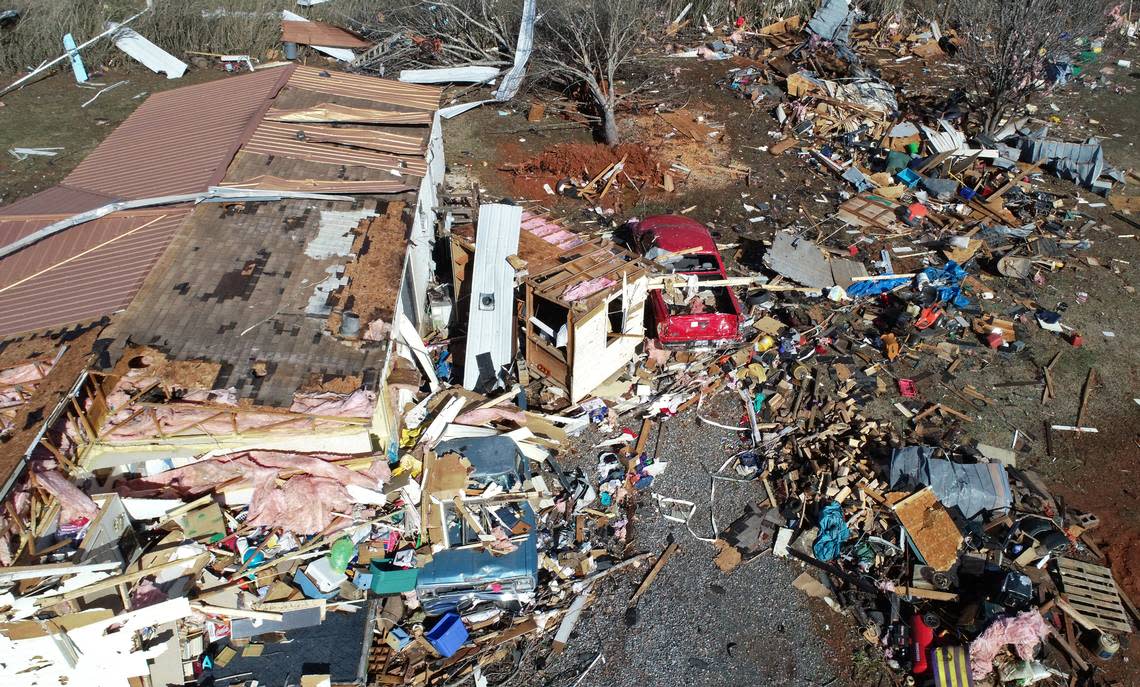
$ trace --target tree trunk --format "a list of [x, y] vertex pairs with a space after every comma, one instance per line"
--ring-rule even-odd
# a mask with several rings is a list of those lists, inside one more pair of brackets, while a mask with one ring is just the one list
[[615, 117], [613, 105], [607, 101], [602, 104], [603, 118], [603, 140], [607, 145], [614, 146], [618, 144], [620, 140]]
[[1006, 105], [992, 105], [984, 109], [985, 115], [985, 119], [983, 123], [983, 132], [987, 134], [993, 134], [1000, 128], [1001, 122], [1008, 108]]
[[602, 119], [602, 139], [605, 144], [612, 146], [617, 145], [620, 141], [615, 115], [616, 99], [602, 89], [600, 84], [594, 80], [589, 80], [587, 85], [595, 103], [599, 108]]

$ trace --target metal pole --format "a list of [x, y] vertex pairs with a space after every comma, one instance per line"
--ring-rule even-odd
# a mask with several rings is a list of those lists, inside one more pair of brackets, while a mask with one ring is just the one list
[[75, 49], [41, 65], [28, 74], [0, 90], [0, 97], [22, 85], [53, 66], [67, 59], [74, 53], [117, 31], [125, 25], [147, 12], [151, 8], [147, 7], [117, 25], [108, 29], [76, 47]]

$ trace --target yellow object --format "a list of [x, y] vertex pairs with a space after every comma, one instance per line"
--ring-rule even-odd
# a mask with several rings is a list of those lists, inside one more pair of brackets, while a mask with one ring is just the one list
[[744, 370], [744, 376], [749, 376], [755, 378], [758, 383], [764, 383], [767, 379], [766, 371], [763, 366], [758, 363], [750, 363]]
[[400, 447], [403, 448], [412, 448], [416, 445], [419, 436], [422, 432], [424, 428], [422, 427], [418, 427], [414, 429], [408, 429], [406, 428], [401, 430]]
[[763, 353], [773, 348], [775, 344], [775, 341], [773, 337], [769, 335], [765, 335], [756, 343], [757, 351]]
[[413, 478], [418, 477], [422, 469], [422, 462], [411, 455], [407, 454], [400, 457], [399, 463], [396, 468], [392, 470], [393, 476], [398, 476], [407, 472]]

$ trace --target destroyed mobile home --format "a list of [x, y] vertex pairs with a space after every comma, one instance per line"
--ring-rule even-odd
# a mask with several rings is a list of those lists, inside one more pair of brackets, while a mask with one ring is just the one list
[[[281, 24], [284, 56], [295, 61], [304, 45], [358, 72], [288, 63], [152, 95], [57, 186], [0, 208], [0, 681], [7, 685], [160, 687], [166, 685], [482, 685], [505, 664], [511, 683], [529, 653], [562, 653], [602, 587], [620, 576], [635, 581], [626, 622], [681, 546], [703, 550], [723, 575], [747, 575], [750, 562], [770, 555], [797, 569], [793, 586], [851, 625], [880, 656], [890, 684], [989, 685], [1046, 682], [1097, 685], [1140, 616], [1094, 536], [1101, 521], [1055, 495], [1024, 457], [1051, 454], [1054, 435], [1100, 433], [1087, 409], [1099, 374], [1090, 366], [1076, 417], [1029, 430], [1010, 424], [1011, 448], [988, 445], [968, 433], [1003, 384], [1030, 387], [1051, 401], [1057, 361], [1083, 341], [1060, 308], [1019, 296], [999, 308], [996, 283], [1038, 283], [1086, 256], [1103, 230], [1088, 209], [1051, 189], [1065, 182], [1134, 210], [1099, 143], [1058, 141], [1023, 120], [972, 138], [942, 116], [918, 116], [885, 78], [868, 75], [859, 62], [942, 56], [938, 37], [921, 35], [873, 49], [880, 27], [858, 19], [843, 0], [826, 0], [809, 22], [793, 17], [754, 30], [706, 27], [717, 39], [670, 50], [670, 58], [739, 59], [720, 85], [770, 111], [781, 130], [765, 154], [790, 157], [844, 186], [825, 228], [796, 221], [775, 230], [747, 269], [689, 211], [598, 225], [448, 184], [443, 149], [446, 121], [483, 101], [445, 106], [445, 83], [489, 85], [499, 69], [477, 65], [402, 70], [399, 81], [363, 75], [386, 51], [362, 35], [286, 11]], [[708, 477], [709, 511], [658, 488], [673, 458], [664, 429], [684, 423], [720, 439]], [[1038, 379], [971, 386], [957, 375], [999, 364], [1027, 348], [1027, 329], [1046, 331], [1052, 349]], [[628, 180], [622, 159], [572, 180], [542, 179], [570, 202], [602, 203]], [[187, 66], [132, 30], [108, 33], [133, 58], [174, 78]], [[712, 509], [718, 483], [752, 488], [752, 504], [726, 526]], [[524, 73], [535, 9], [529, 2], [514, 68], [494, 93], [509, 101]], [[670, 523], [670, 542], [661, 550], [641, 551], [634, 527], [647, 516]], [[677, 130], [706, 126], [675, 112], [663, 119]], [[672, 194], [676, 165], [653, 171]], [[576, 682], [604, 661], [604, 645]]]

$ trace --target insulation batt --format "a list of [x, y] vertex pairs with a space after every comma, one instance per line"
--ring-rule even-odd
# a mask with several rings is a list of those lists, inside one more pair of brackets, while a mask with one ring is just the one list
[[1040, 641], [1049, 634], [1049, 626], [1037, 610], [1031, 610], [1012, 617], [1001, 618], [995, 621], [976, 639], [970, 645], [971, 671], [975, 680], [982, 680], [992, 673], [994, 660], [1008, 644], [1013, 644], [1017, 654], [1022, 660], [1031, 660]]
[[[122, 495], [167, 486], [187, 495], [195, 495], [223, 486], [235, 488], [253, 487], [247, 522], [253, 525], [278, 527], [299, 535], [316, 534], [326, 529], [339, 518], [334, 513], [352, 509], [353, 500], [345, 487], [351, 484], [373, 491], [392, 477], [384, 459], [376, 460], [363, 472], [354, 471], [329, 461], [348, 457], [334, 454], [304, 454], [268, 451], [250, 451], [211, 458], [124, 484], [119, 490]], [[296, 473], [279, 487], [278, 480], [283, 472]]]
[[374, 392], [359, 389], [347, 394], [340, 394], [332, 392], [302, 393], [295, 394], [289, 411], [298, 413], [342, 417], [356, 417], [367, 418], [372, 416], [376, 398]]
[[38, 485], [58, 499], [61, 505], [60, 522], [70, 522], [82, 517], [93, 518], [98, 512], [98, 507], [90, 497], [73, 484], [62, 474], [56, 469], [35, 473], [35, 480]]

